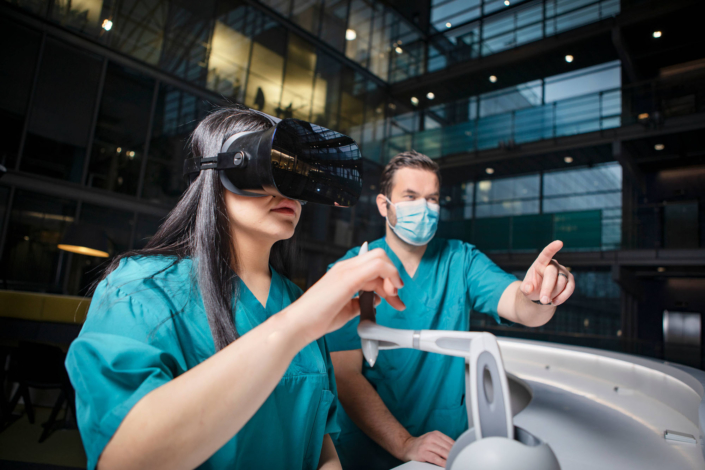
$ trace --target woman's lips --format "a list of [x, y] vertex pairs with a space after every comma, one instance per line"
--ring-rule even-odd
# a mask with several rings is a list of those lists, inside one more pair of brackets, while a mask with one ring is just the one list
[[295, 216], [295, 212], [293, 209], [286, 207], [282, 207], [274, 209], [270, 210], [276, 213], [278, 213], [286, 215]]

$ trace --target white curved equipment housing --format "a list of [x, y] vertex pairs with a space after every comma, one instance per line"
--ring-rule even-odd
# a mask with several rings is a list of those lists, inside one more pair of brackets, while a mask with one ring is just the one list
[[[705, 417], [705, 372], [696, 369], [641, 357], [595, 349], [508, 338], [497, 338], [510, 382], [512, 401], [524, 402], [521, 408], [514, 405], [514, 424], [530, 432], [550, 445], [563, 470], [651, 470], [664, 469], [705, 470], [705, 451], [703, 444]], [[410, 462], [396, 468], [406, 470], [434, 469], [433, 465]]]

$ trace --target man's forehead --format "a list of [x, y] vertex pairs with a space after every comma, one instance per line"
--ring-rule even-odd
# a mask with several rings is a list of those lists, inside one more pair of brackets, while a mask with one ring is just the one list
[[413, 192], [417, 192], [439, 191], [439, 182], [438, 177], [435, 172], [429, 170], [418, 168], [403, 168], [395, 172], [392, 182], [392, 191]]

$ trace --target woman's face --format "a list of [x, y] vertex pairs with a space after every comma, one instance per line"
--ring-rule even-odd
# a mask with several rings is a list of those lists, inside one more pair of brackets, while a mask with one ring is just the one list
[[[279, 196], [249, 197], [236, 195], [224, 189], [226, 205], [231, 226], [236, 234], [245, 233], [252, 237], [272, 243], [292, 237], [301, 214], [301, 202]], [[263, 190], [250, 190], [254, 192], [265, 194]]]

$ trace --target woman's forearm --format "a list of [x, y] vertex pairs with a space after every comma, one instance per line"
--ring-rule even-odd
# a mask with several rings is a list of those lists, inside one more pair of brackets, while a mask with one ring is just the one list
[[166, 384], [154, 390], [141, 399], [127, 415], [101, 455], [98, 465], [98, 469], [193, 469], [205, 461], [236, 434], [256, 412], [275, 388], [295, 355], [306, 345], [291, 315], [285, 309], [202, 363]]
[[342, 470], [342, 467], [331, 437], [327, 433], [324, 437], [319, 461], [318, 470]]

